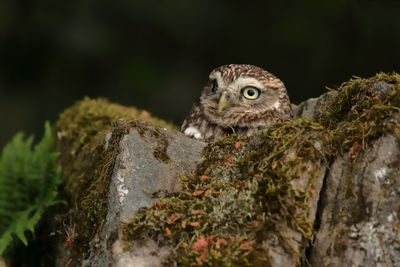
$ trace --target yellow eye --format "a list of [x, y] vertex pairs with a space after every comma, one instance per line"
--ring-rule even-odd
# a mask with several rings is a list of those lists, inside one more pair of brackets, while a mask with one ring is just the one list
[[252, 100], [254, 100], [258, 98], [260, 94], [260, 93], [259, 89], [252, 87], [244, 87], [246, 88], [242, 89], [242, 95], [246, 98]]

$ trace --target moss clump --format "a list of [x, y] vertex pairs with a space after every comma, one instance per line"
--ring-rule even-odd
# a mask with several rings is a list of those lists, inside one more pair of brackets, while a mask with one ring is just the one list
[[149, 113], [111, 103], [104, 99], [93, 100], [86, 98], [74, 105], [61, 114], [56, 126], [58, 148], [61, 152], [60, 161], [63, 167], [65, 179], [65, 191], [73, 209], [73, 216], [76, 222], [71, 222], [76, 224], [77, 245], [81, 250], [101, 227], [106, 214], [107, 203], [106, 203], [111, 173], [114, 165], [115, 159], [119, 152], [119, 143], [121, 139], [132, 127], [137, 127], [144, 131], [145, 123], [139, 120], [144, 120], [160, 126], [172, 128], [172, 126], [161, 120], [151, 117]]
[[[305, 243], [311, 239], [313, 225], [308, 219], [308, 208], [307, 199], [309, 194], [308, 190], [297, 190], [290, 183], [300, 175], [300, 169], [292, 168], [304, 160], [312, 164], [318, 164], [326, 160], [324, 153], [314, 147], [316, 142], [329, 143], [329, 134], [318, 124], [300, 119], [276, 125], [255, 142], [249, 138], [229, 137], [218, 140], [207, 146], [204, 152], [206, 159], [199, 167], [196, 175], [182, 178], [183, 190], [162, 199], [151, 208], [141, 210], [130, 223], [124, 226], [124, 236], [127, 241], [141, 237], [144, 232], [157, 241], [160, 245], [169, 244], [174, 248], [174, 258], [182, 266], [248, 266], [256, 264], [267, 264], [269, 261], [262, 241], [274, 236], [285, 245], [285, 249], [298, 255], [302, 253], [292, 246], [283, 232], [279, 229], [279, 225], [286, 225], [302, 234]], [[288, 157], [288, 148], [295, 148], [290, 152], [297, 154], [296, 158]], [[322, 145], [321, 149], [328, 152], [329, 148]]]
[[[321, 124], [331, 130], [336, 138], [335, 142], [339, 153], [346, 151], [354, 152], [354, 148], [360, 144], [361, 148], [365, 149], [368, 142], [375, 138], [385, 134], [391, 133], [400, 136], [400, 131], [395, 115], [399, 113], [400, 109], [400, 75], [396, 73], [390, 74], [380, 73], [373, 77], [368, 79], [355, 78], [341, 85], [336, 96], [328, 101], [319, 112], [320, 114], [317, 120]], [[350, 155], [354, 158], [355, 155]]]
[[137, 121], [135, 129], [136, 128], [137, 128], [140, 135], [144, 136], [146, 133], [151, 135], [151, 136], [155, 138], [155, 145], [153, 150], [153, 154], [155, 158], [162, 162], [166, 163], [170, 162], [170, 159], [167, 153], [167, 151], [169, 144], [167, 138], [160, 128], [149, 127], [148, 128], [149, 124], [142, 122]]
[[388, 104], [392, 106], [399, 106], [400, 102], [399, 96], [400, 80], [400, 75], [396, 73], [390, 74], [380, 73], [375, 76], [368, 79], [356, 78], [342, 84], [338, 90], [338, 94], [327, 102], [320, 112], [320, 116], [319, 121], [323, 124], [332, 127], [336, 127], [338, 123], [345, 121], [351, 121], [359, 118], [360, 114], [378, 104]]

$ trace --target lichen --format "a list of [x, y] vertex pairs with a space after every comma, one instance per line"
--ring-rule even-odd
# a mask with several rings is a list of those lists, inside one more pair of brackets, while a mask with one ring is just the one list
[[66, 110], [61, 114], [56, 126], [57, 144], [61, 154], [60, 161], [62, 165], [65, 178], [64, 189], [71, 207], [73, 220], [68, 227], [75, 227], [76, 234], [75, 247], [83, 251], [95, 234], [101, 229], [107, 210], [107, 197], [110, 179], [116, 157], [119, 152], [119, 143], [121, 139], [131, 128], [138, 127], [145, 128], [145, 121], [164, 127], [173, 128], [170, 124], [153, 117], [147, 112], [125, 107], [111, 103], [104, 99], [93, 99], [85, 98]]

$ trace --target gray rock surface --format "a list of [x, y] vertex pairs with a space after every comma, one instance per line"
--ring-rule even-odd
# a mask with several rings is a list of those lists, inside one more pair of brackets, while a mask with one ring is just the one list
[[400, 266], [399, 212], [400, 208], [400, 149], [399, 140], [392, 135], [384, 136], [373, 142], [366, 152], [354, 160], [345, 155], [335, 160], [331, 167], [329, 174], [326, 180], [326, 192], [321, 204], [322, 212], [320, 220], [320, 227], [316, 233], [315, 243], [311, 251], [311, 266]]
[[310, 120], [314, 120], [318, 117], [321, 107], [328, 101], [337, 95], [337, 91], [330, 91], [316, 98], [311, 98], [303, 102], [302, 102], [298, 105], [294, 105], [293, 107], [294, 117], [297, 118], [305, 118]]
[[[167, 248], [160, 249], [154, 244], [149, 242], [140, 245], [141, 249], [131, 253], [123, 252], [122, 245], [119, 239], [120, 225], [130, 219], [138, 209], [151, 206], [159, 199], [153, 194], [163, 192], [173, 192], [179, 189], [179, 183], [177, 179], [181, 176], [191, 174], [202, 159], [201, 153], [205, 143], [187, 137], [179, 132], [154, 126], [147, 126], [144, 131], [133, 127], [128, 134], [124, 136], [120, 142], [120, 152], [117, 157], [111, 179], [110, 190], [108, 196], [108, 212], [102, 230], [90, 245], [90, 255], [85, 262], [91, 266], [160, 266], [160, 258], [168, 252]], [[166, 148], [163, 158], [157, 157], [154, 152]]]
[[[314, 240], [310, 248], [308, 261], [313, 266], [400, 266], [400, 237], [399, 233], [400, 189], [400, 145], [398, 137], [389, 134], [381, 137], [368, 144], [364, 144], [365, 148], [361, 154], [353, 155], [351, 149], [333, 161], [326, 173], [323, 190], [321, 191]], [[311, 99], [302, 103], [295, 108], [295, 116], [310, 119], [314, 119], [319, 115], [320, 107], [336, 93], [330, 92], [320, 97]], [[390, 90], [394, 85], [380, 81], [369, 86], [367, 92], [382, 99], [387, 98]], [[400, 121], [399, 116], [386, 119], [391, 123], [399, 125]]]

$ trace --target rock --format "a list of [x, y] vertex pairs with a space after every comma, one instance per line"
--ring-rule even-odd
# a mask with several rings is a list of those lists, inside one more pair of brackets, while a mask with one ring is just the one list
[[165, 123], [145, 113], [106, 102], [86, 99], [64, 112], [57, 125], [58, 144], [61, 151], [61, 162], [66, 176], [65, 191], [72, 205], [68, 227], [76, 232], [60, 258], [58, 265], [130, 266], [296, 266], [309, 264], [316, 266], [398, 266], [400, 261], [398, 228], [399, 222], [398, 216], [400, 191], [399, 179], [400, 145], [400, 75], [379, 74], [369, 79], [355, 79], [343, 84], [337, 91], [331, 91], [317, 98], [307, 100], [294, 108], [296, 118], [278, 123], [264, 133], [252, 138], [233, 136], [219, 139], [207, 144], [186, 137]]
[[[84, 222], [74, 222], [68, 227], [73, 227], [78, 233], [79, 240], [73, 240], [77, 247], [72, 246], [66, 247], [71, 250], [68, 254], [81, 253], [79, 258], [59, 257], [60, 261], [55, 265], [64, 267], [66, 263], [77, 262], [94, 266], [124, 265], [126, 258], [119, 256], [117, 247], [121, 223], [128, 220], [141, 208], [151, 206], [158, 198], [155, 194], [174, 192], [180, 188], [179, 177], [191, 174], [202, 159], [201, 151], [206, 144], [187, 137], [171, 129], [155, 126], [144, 121], [136, 119], [139, 112], [100, 100], [85, 99], [68, 110], [62, 115], [58, 124], [57, 132], [60, 148], [64, 154], [61, 159], [66, 175], [66, 190], [71, 200], [75, 202], [78, 207], [74, 212], [74, 216]], [[78, 144], [74, 141], [75, 136], [89, 136], [83, 140], [84, 144]], [[166, 126], [166, 123], [152, 119], [154, 123]], [[89, 185], [80, 179], [93, 181]], [[85, 251], [80, 249], [83, 242]], [[74, 163], [70, 168], [65, 166]], [[103, 121], [99, 127], [99, 119]], [[87, 227], [94, 228], [87, 231]], [[146, 258], [147, 265], [150, 260]]]
[[[101, 245], [94, 250], [88, 260], [95, 266], [101, 266], [104, 261], [104, 256], [114, 251], [107, 242], [121, 231], [120, 224], [129, 221], [140, 208], [149, 207], [157, 201], [156, 193], [174, 192], [180, 189], [178, 177], [191, 174], [202, 159], [201, 151], [204, 147], [205, 143], [192, 139], [165, 128], [160, 128], [147, 124], [145, 130], [134, 127], [122, 138], [119, 144], [120, 148], [111, 177], [110, 190], [108, 194], [108, 206], [113, 208], [108, 210], [103, 229]], [[162, 252], [156, 252], [157, 257], [154, 256], [155, 245], [149, 242], [142, 248], [142, 252], [135, 251], [135, 260], [130, 257], [124, 256], [117, 253], [112, 253], [116, 266], [154, 266]], [[115, 247], [121, 242], [117, 239], [111, 246]], [[109, 260], [107, 265], [111, 263], [111, 256]], [[127, 265], [129, 261], [132, 265]]]
[[[325, 168], [316, 151], [324, 146], [317, 143], [321, 129], [314, 125], [295, 121], [285, 129], [276, 129], [276, 142], [281, 143], [283, 139], [290, 138], [297, 133], [308, 131], [306, 140], [293, 140], [296, 144], [295, 148], [289, 148], [282, 155], [280, 151], [283, 147], [277, 143], [278, 150], [272, 149], [267, 156], [265, 152], [270, 144], [269, 138], [253, 139], [251, 143], [248, 139], [222, 139], [209, 145], [204, 152], [205, 160], [197, 169], [197, 175], [190, 180], [183, 183], [184, 188], [193, 188], [188, 190], [183, 189], [175, 195], [173, 204], [168, 198], [160, 200], [159, 205], [165, 208], [155, 207], [143, 212], [124, 227], [123, 240], [131, 244], [130, 257], [137, 259], [136, 252], [143, 250], [143, 246], [137, 244], [137, 240], [148, 240], [148, 233], [158, 233], [159, 250], [165, 250], [172, 242], [174, 251], [187, 255], [177, 260], [176, 255], [172, 253], [156, 266], [174, 266], [178, 260], [178, 265], [196, 261], [200, 265], [212, 257], [213, 264], [219, 265], [225, 262], [229, 266], [242, 266], [246, 261], [251, 262], [256, 266], [262, 266], [268, 263], [274, 266], [294, 266], [300, 263], [301, 255], [305, 245], [312, 235], [312, 226], [317, 210], [318, 194], [321, 189]], [[306, 150], [310, 152], [309, 158], [298, 163], [298, 155]], [[197, 223], [195, 227], [181, 227], [185, 221]], [[269, 181], [275, 174], [270, 172], [272, 168], [281, 173], [275, 177], [277, 181]], [[170, 235], [180, 231], [190, 238]], [[204, 227], [203, 235], [195, 233], [197, 227]], [[225, 229], [225, 220], [234, 230]], [[247, 257], [248, 251], [255, 250], [251, 258]], [[266, 192], [270, 188], [275, 188], [270, 194]], [[262, 218], [269, 213], [272, 218]], [[224, 244], [223, 248], [219, 244], [222, 239]], [[207, 229], [207, 224], [215, 225]], [[281, 199], [279, 203], [274, 203], [277, 199]], [[249, 224], [255, 228], [249, 230]], [[284, 166], [292, 166], [289, 170]], [[167, 235], [162, 232], [167, 229]], [[231, 255], [234, 250], [237, 255]], [[301, 203], [295, 202], [302, 199]]]
[[[319, 214], [315, 228], [315, 238], [309, 250], [309, 263], [313, 266], [396, 266], [400, 265], [400, 239], [398, 233], [399, 218], [398, 217], [400, 189], [400, 161], [399, 128], [400, 123], [399, 108], [399, 75], [394, 75], [391, 79], [387, 76], [383, 80], [384, 75], [378, 75], [370, 80], [357, 80], [352, 84], [345, 84], [336, 96], [325, 101], [323, 105], [312, 111], [310, 117], [307, 107], [318, 101], [312, 100], [302, 104], [305, 108], [299, 115], [314, 118], [320, 116], [319, 112], [330, 107], [330, 112], [343, 112], [340, 120], [334, 125], [336, 134], [342, 135], [347, 132], [348, 136], [343, 141], [343, 136], [338, 138], [343, 150], [343, 145], [347, 143], [347, 149], [333, 158], [326, 175], [324, 188], [320, 195]], [[339, 108], [347, 106], [346, 113]], [[363, 133], [359, 137], [358, 126]], [[349, 127], [348, 131], [343, 129]]]
[[400, 266], [400, 239], [398, 235], [399, 220], [398, 213], [400, 206], [399, 198], [400, 194], [400, 170], [399, 166], [400, 152], [399, 138], [392, 135], [387, 135], [379, 138], [371, 143], [369, 147], [362, 155], [353, 159], [347, 154], [336, 159], [332, 165], [326, 181], [326, 189], [321, 205], [320, 228], [316, 232], [315, 243], [311, 251], [311, 266]]
[[316, 120], [319, 114], [320, 108], [324, 106], [328, 101], [333, 99], [337, 94], [337, 92], [335, 91], [331, 91], [317, 98], [311, 98], [301, 103], [293, 108], [294, 116], [296, 118], [305, 118], [309, 120]]

